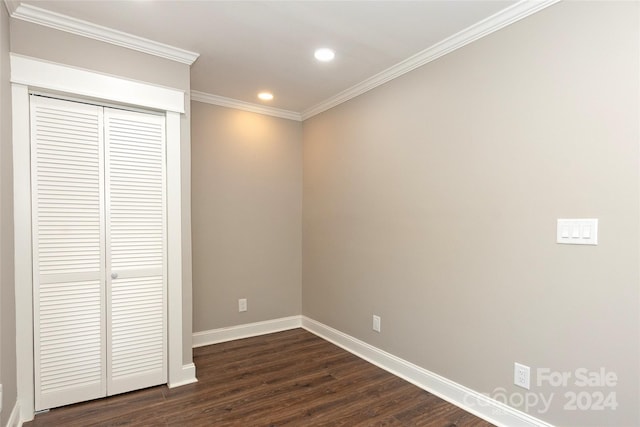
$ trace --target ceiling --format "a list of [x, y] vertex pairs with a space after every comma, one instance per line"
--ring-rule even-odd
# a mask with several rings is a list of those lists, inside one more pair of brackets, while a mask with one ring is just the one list
[[[200, 54], [191, 69], [191, 86], [193, 90], [255, 104], [260, 104], [296, 112], [307, 111], [418, 53], [513, 5], [515, 1], [492, 0], [400, 1], [285, 1], [97, 0], [69, 1], [47, 0], [20, 2]], [[335, 61], [321, 64], [313, 56], [314, 49], [328, 46], [336, 51]], [[269, 90], [276, 97], [270, 102], [259, 101], [257, 92]]]

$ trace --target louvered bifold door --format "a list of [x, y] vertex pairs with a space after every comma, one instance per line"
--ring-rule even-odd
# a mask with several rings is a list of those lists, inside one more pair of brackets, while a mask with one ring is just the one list
[[34, 312], [34, 328], [35, 408], [39, 410], [104, 396], [106, 392], [106, 367], [104, 362], [105, 340], [105, 243], [103, 206], [104, 196], [102, 107], [32, 96], [31, 103], [32, 201]]
[[166, 383], [167, 370], [166, 343], [166, 242], [165, 175], [165, 121], [163, 116], [105, 108], [105, 125], [107, 253], [108, 345], [107, 349], [108, 393], [114, 394], [159, 384]]

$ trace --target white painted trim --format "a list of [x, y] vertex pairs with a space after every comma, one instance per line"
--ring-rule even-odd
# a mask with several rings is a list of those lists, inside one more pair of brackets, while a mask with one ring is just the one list
[[452, 381], [341, 332], [305, 316], [302, 316], [302, 327], [312, 333], [389, 372], [469, 412], [498, 426], [541, 427], [553, 427], [547, 423]]
[[[14, 184], [15, 276], [17, 340], [16, 344], [18, 385], [17, 389], [22, 421], [28, 421], [34, 418], [33, 338], [31, 242], [30, 164], [29, 119], [29, 89], [41, 82], [42, 76], [35, 73], [35, 82], [20, 80], [12, 83], [12, 103]], [[183, 345], [182, 316], [182, 259], [181, 184], [180, 127], [181, 115], [175, 111], [166, 111], [167, 179], [168, 296], [168, 370], [169, 384], [173, 386], [195, 381], [195, 369], [183, 367], [182, 355]], [[161, 98], [167, 89], [136, 82], [146, 100]], [[70, 79], [65, 85], [64, 92], [73, 95], [81, 95], [86, 83]], [[122, 98], [107, 86], [94, 99], [117, 103]], [[37, 61], [21, 63], [39, 66]], [[84, 70], [84, 74], [99, 74]], [[144, 105], [133, 103], [144, 109]]]
[[181, 171], [180, 120], [180, 115], [175, 112], [166, 111], [167, 163], [167, 216], [168, 302], [168, 340], [169, 344], [168, 359], [169, 374], [167, 383], [171, 387], [175, 387], [179, 384], [195, 381], [195, 369], [192, 377], [184, 377], [182, 354], [183, 337], [182, 328], [182, 226]]
[[191, 100], [240, 110], [287, 119], [298, 121], [302, 121], [302, 117], [300, 113], [296, 112], [247, 102], [225, 97], [192, 90], [191, 93]]
[[11, 63], [11, 82], [26, 85], [33, 89], [37, 88], [46, 90], [71, 94], [87, 98], [107, 100], [118, 103], [165, 111], [184, 113], [185, 95], [184, 91], [131, 80], [87, 70], [11, 53], [10, 57]]
[[169, 388], [174, 388], [198, 382], [196, 375], [196, 368], [194, 363], [190, 363], [182, 366], [181, 380], [170, 383], [168, 385]]
[[187, 50], [168, 45], [82, 20], [27, 4], [19, 4], [10, 14], [12, 18], [18, 19], [104, 42], [142, 52], [186, 64], [190, 65], [199, 57], [199, 53], [192, 52]]
[[20, 407], [19, 402], [16, 402], [12, 410], [7, 422], [6, 427], [18, 427], [22, 426], [23, 423], [20, 417]]
[[4, 3], [8, 12], [9, 15], [12, 15], [15, 11], [17, 8], [19, 4], [19, 0], [4, 0]]
[[302, 327], [301, 316], [291, 316], [289, 317], [281, 318], [246, 324], [193, 333], [193, 348], [224, 342], [252, 337], [293, 329]]
[[357, 84], [318, 104], [303, 111], [301, 115], [303, 121], [345, 102], [428, 63], [433, 61], [449, 53], [518, 21], [556, 3], [561, 0], [523, 0], [461, 31], [381, 72]]
[[33, 419], [34, 413], [33, 316], [32, 252], [31, 221], [31, 195], [29, 107], [29, 95], [27, 86], [13, 83], [12, 88], [13, 189], [14, 205], [14, 258], [16, 315], [17, 395], [22, 420], [29, 421]]

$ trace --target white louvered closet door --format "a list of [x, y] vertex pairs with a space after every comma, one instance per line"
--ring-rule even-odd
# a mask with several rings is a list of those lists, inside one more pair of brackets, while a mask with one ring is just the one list
[[105, 237], [103, 207], [104, 203], [102, 107], [31, 96], [32, 196], [34, 314], [34, 336], [35, 400], [36, 410], [44, 409], [104, 396], [106, 392], [105, 335], [105, 296], [104, 277]]
[[128, 111], [104, 108], [105, 125], [107, 256], [107, 301], [108, 337], [107, 358], [109, 395], [164, 383], [167, 379], [166, 352], [166, 288], [165, 127], [164, 117]]
[[167, 379], [167, 347], [165, 121], [163, 116], [121, 110], [31, 95], [32, 203], [34, 309], [34, 354], [36, 411], [165, 383]]

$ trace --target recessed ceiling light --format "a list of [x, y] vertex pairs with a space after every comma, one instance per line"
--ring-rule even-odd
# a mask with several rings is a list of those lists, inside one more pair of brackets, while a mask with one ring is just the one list
[[333, 60], [335, 56], [335, 54], [334, 50], [327, 48], [319, 48], [321, 49], [317, 49], [314, 53], [315, 58], [320, 61], [324, 62], [328, 62]]
[[262, 92], [258, 94], [258, 98], [265, 101], [269, 101], [273, 99], [274, 98], [273, 94], [272, 94], [268, 92]]

